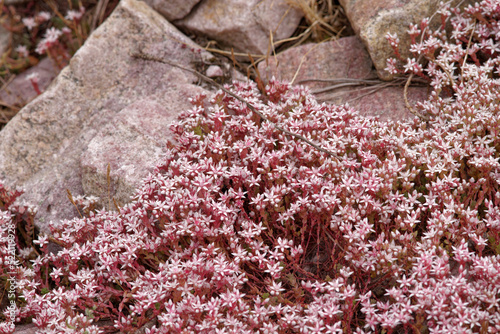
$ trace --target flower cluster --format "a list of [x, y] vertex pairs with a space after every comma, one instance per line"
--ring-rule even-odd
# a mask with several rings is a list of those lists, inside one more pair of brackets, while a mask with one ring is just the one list
[[72, 55], [81, 47], [91, 31], [107, 17], [120, 1], [116, 0], [106, 2], [105, 6], [96, 6], [95, 1], [83, 0], [66, 5], [40, 1], [22, 5], [4, 6], [0, 14], [2, 21], [7, 29], [12, 32], [12, 41], [13, 47], [4, 54], [0, 66], [0, 71], [3, 76], [13, 73], [18, 73], [36, 64], [41, 57], [49, 56], [60, 70], [67, 65]]
[[[65, 18], [63, 18], [64, 27], [60, 29], [53, 26], [46, 29], [43, 38], [38, 40], [35, 50], [37, 54], [41, 55], [46, 54], [53, 59], [61, 68], [66, 65], [70, 56], [70, 52], [74, 52], [83, 42], [85, 35], [79, 24], [86, 9], [82, 6], [79, 11], [69, 10]], [[22, 22], [29, 32], [30, 39], [33, 43], [38, 39], [39, 31], [39, 27], [52, 19], [52, 15], [48, 12], [43, 11], [36, 14], [35, 16], [23, 18]], [[15, 48], [20, 57], [28, 58], [29, 53], [27, 45], [19, 45]], [[64, 42], [62, 39], [64, 36]]]
[[34, 224], [34, 219], [37, 210], [32, 206], [19, 205], [16, 200], [23, 192], [18, 189], [11, 189], [7, 187], [0, 180], [0, 282], [5, 288], [0, 300], [2, 307], [0, 333], [12, 333], [14, 330], [14, 322], [18, 322], [28, 315], [25, 313], [19, 312], [23, 302], [16, 295], [16, 290], [19, 291], [18, 286], [15, 284], [22, 279], [27, 277], [26, 274], [29, 274], [29, 260], [37, 250], [33, 248], [33, 239], [37, 234], [37, 230]]
[[[397, 57], [388, 61], [388, 70], [393, 74], [409, 73], [428, 79], [436, 94], [456, 92], [456, 86], [465, 81], [479, 79], [479, 77], [488, 78], [493, 76], [498, 78], [500, 62], [499, 58], [500, 50], [500, 28], [498, 21], [500, 13], [498, 0], [485, 1], [470, 5], [461, 12], [459, 8], [450, 8], [451, 1], [441, 4], [441, 9], [435, 14], [440, 16], [440, 28], [432, 31], [430, 27], [434, 22], [429, 19], [424, 19], [419, 26], [411, 24], [408, 33], [413, 43], [410, 48], [413, 58], [402, 59], [399, 50], [399, 40], [396, 34], [388, 33], [386, 36]], [[450, 23], [452, 30], [449, 37], [446, 33], [446, 28]], [[398, 67], [398, 61], [403, 65]], [[423, 67], [421, 63], [427, 64]]]
[[26, 17], [22, 19], [22, 22], [30, 32], [33, 30], [41, 24], [46, 22], [50, 20], [52, 16], [49, 12], [43, 11], [41, 11], [34, 16], [32, 17]]
[[[499, 83], [493, 72], [496, 54], [477, 56], [478, 62], [440, 56], [455, 48], [442, 37], [437, 55], [440, 65], [412, 63], [404, 68], [432, 79], [444, 72], [430, 99], [417, 107], [429, 121], [414, 120], [396, 124], [363, 117], [347, 106], [320, 105], [307, 89], [272, 80], [262, 93], [253, 82], [236, 83], [226, 88], [247, 102], [243, 102], [221, 91], [210, 97], [198, 96], [171, 126], [177, 142], [169, 146], [159, 166], [145, 179], [131, 202], [116, 212], [90, 210], [95, 200], [78, 198], [89, 216], [53, 224], [51, 237], [40, 234], [34, 243], [40, 255], [32, 258], [31, 265], [19, 268], [18, 293], [23, 296], [18, 318], [33, 317], [33, 323], [46, 334], [76, 331], [95, 333], [110, 331], [130, 332], [143, 327], [146, 333], [341, 333], [398, 332], [463, 333], [500, 331], [500, 140]], [[500, 8], [485, 0], [483, 6], [468, 8], [464, 14], [455, 13], [454, 24], [470, 16], [481, 17], [495, 27]], [[48, 252], [50, 240], [62, 249], [57, 252]], [[294, 133], [321, 147], [323, 151], [288, 133]], [[467, 48], [474, 51], [477, 41], [468, 37]], [[426, 29], [411, 28], [417, 46], [417, 35]], [[428, 33], [422, 43], [439, 35]], [[477, 19], [475, 31], [484, 30]], [[391, 35], [395, 46], [398, 37]], [[466, 65], [453, 68], [456, 62]], [[445, 95], [443, 87], [451, 88]]]

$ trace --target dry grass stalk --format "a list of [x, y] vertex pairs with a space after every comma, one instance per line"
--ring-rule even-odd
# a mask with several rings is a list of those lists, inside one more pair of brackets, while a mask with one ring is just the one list
[[95, 11], [93, 15], [92, 16], [92, 21], [90, 30], [91, 32], [104, 21], [106, 9], [108, 5], [109, 0], [99, 0], [95, 9]]
[[335, 36], [338, 37], [345, 27], [347, 23], [342, 9], [340, 5], [334, 4], [334, 0], [286, 0], [287, 3], [293, 7], [300, 9], [304, 14], [307, 26], [311, 28], [307, 35], [307, 38], [311, 37], [316, 42]]

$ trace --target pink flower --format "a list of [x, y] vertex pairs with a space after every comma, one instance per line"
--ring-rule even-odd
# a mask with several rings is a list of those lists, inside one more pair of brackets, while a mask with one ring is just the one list
[[45, 32], [44, 39], [47, 41], [45, 42], [51, 45], [57, 42], [59, 38], [63, 33], [62, 31], [54, 27], [50, 27], [52, 28], [47, 29], [46, 34]]
[[28, 57], [29, 53], [29, 52], [26, 46], [24, 45], [18, 45], [15, 50], [19, 55], [19, 56], [24, 58]]
[[[68, 11], [66, 16], [65, 18], [69, 20], [77, 22], [80, 21], [84, 13], [84, 8], [82, 6], [81, 8], [79, 11], [71, 10]], [[83, 8], [83, 11], [81, 10]]]
[[44, 39], [42, 39], [38, 44], [35, 50], [38, 54], [42, 55], [42, 54], [46, 53], [46, 52], [49, 47], [49, 43]]
[[51, 16], [51, 14], [47, 12], [43, 11], [37, 14], [35, 18], [37, 22], [41, 23], [46, 21], [50, 20]]
[[23, 23], [30, 31], [37, 26], [37, 24], [34, 18], [30, 17], [31, 18], [23, 18], [22, 21]]

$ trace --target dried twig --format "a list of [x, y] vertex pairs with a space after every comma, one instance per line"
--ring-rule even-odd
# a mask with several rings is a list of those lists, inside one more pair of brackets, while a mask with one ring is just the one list
[[[2, 126], [6, 124], [17, 114], [18, 110], [19, 109], [8, 109], [0, 108], [0, 130]], [[2, 102], [0, 100], [0, 107]]]
[[69, 189], [66, 189], [68, 198], [73, 205], [76, 209], [81, 219], [82, 218], [83, 218], [82, 214], [81, 214], [79, 209], [78, 208], [77, 204], [75, 202], [71, 193]]
[[336, 78], [334, 79], [305, 79], [298, 81], [299, 84], [311, 82], [335, 83], [347, 83], [345, 82], [361, 84], [370, 83], [376, 83], [381, 82], [381, 81], [374, 78], [358, 79], [352, 78]]
[[[318, 89], [312, 91], [313, 94], [319, 94], [324, 93], [329, 91], [347, 87], [355, 86], [378, 86], [382, 84], [379, 82], [372, 82], [371, 80], [367, 80], [364, 82], [348, 82], [340, 83], [322, 88]], [[387, 84], [383, 83], [384, 87], [396, 85], [397, 84]]]
[[469, 37], [469, 41], [468, 42], [467, 47], [464, 58], [461, 68], [461, 75], [463, 79], [463, 70], [466, 63], [470, 47], [473, 35], [474, 35], [475, 30], [477, 23], [477, 19], [475, 19], [473, 28]]
[[304, 14], [308, 26], [314, 27], [312, 32], [313, 38], [321, 38], [321, 35], [338, 36], [340, 31], [342, 31], [345, 26], [343, 21], [346, 21], [345, 17], [339, 18], [342, 13], [342, 9], [339, 5], [335, 5], [333, 0], [323, 1], [321, 5], [317, 1], [297, 0], [286, 0], [287, 3], [292, 6], [301, 10]]
[[[393, 86], [393, 84], [387, 83], [385, 84], [380, 84], [372, 86], [364, 87], [357, 90], [356, 91], [357, 93], [366, 91], [367, 92], [363, 94], [350, 99], [343, 102], [349, 103], [354, 102], [352, 101], [358, 100], [366, 96], [373, 94], [382, 89], [388, 87]], [[351, 93], [348, 91], [342, 91], [344, 92], [339, 92], [320, 97], [317, 97], [318, 101], [320, 102], [324, 102], [332, 100], [334, 98]]]
[[253, 113], [257, 115], [263, 120], [272, 124], [278, 130], [292, 137], [296, 138], [305, 142], [311, 146], [322, 152], [332, 156], [336, 158], [340, 158], [336, 154], [321, 147], [311, 141], [303, 136], [289, 131], [272, 122], [264, 115], [249, 103], [239, 96], [233, 93], [221, 85], [210, 78], [194, 70], [185, 67], [180, 65], [158, 57], [140, 52], [136, 52], [131, 54], [132, 57], [150, 61], [155, 61], [169, 65], [180, 69], [187, 72], [194, 74], [206, 82], [217, 87], [218, 88], [228, 95], [245, 104]]
[[17, 107], [17, 106], [6, 103], [4, 101], [0, 100], [0, 106], [5, 107], [10, 109], [16, 113], [21, 109], [21, 107]]
[[[213, 48], [204, 47], [203, 49], [209, 52], [215, 53], [230, 57], [232, 56], [243, 57], [248, 57], [248, 53], [244, 53], [234, 52], [233, 50], [229, 51]], [[265, 59], [265, 55], [259, 54], [251, 54], [253, 58], [260, 59]], [[198, 48], [200, 47], [195, 47]]]
[[[332, 83], [336, 84], [322, 88], [317, 89], [312, 91], [313, 94], [318, 94], [337, 89], [354, 86], [373, 86], [377, 87], [402, 86], [404, 85], [407, 79], [401, 78], [397, 78], [391, 81], [383, 81], [377, 78], [372, 77], [363, 79], [347, 78], [325, 79], [308, 79], [302, 80], [298, 82], [300, 84], [308, 82], [315, 82]], [[423, 85], [427, 85], [427, 81], [423, 81], [422, 79], [417, 78], [413, 81]]]

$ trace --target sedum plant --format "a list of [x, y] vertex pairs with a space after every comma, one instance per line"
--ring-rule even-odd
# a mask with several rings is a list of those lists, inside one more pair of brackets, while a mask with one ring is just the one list
[[[429, 79], [432, 90], [429, 100], [414, 107], [421, 117], [399, 124], [363, 117], [350, 107], [319, 104], [307, 89], [272, 80], [262, 93], [250, 82], [225, 87], [245, 101], [239, 100], [221, 90], [209, 97], [199, 96], [171, 127], [177, 142], [168, 148], [160, 164], [142, 183], [131, 203], [116, 212], [89, 210], [96, 199], [74, 201], [87, 208], [87, 217], [52, 224], [52, 236], [41, 235], [33, 242], [38, 255], [25, 251], [18, 253], [22, 262], [16, 271], [18, 319], [30, 318], [43, 333], [79, 332], [84, 333], [131, 332], [144, 327], [146, 333], [492, 333], [500, 332], [500, 167], [499, 162], [500, 140], [498, 30], [499, 3], [494, 1], [485, 1], [462, 12], [443, 6], [441, 29], [430, 31], [425, 20], [421, 29], [410, 28], [416, 60], [401, 65], [396, 61], [389, 62], [394, 72], [409, 72]], [[450, 19], [454, 32], [447, 38], [443, 28], [452, 12], [456, 15]], [[48, 252], [49, 240], [62, 247], [59, 252]], [[9, 214], [1, 213], [0, 226], [9, 224]], [[389, 36], [397, 47], [397, 36]]]

